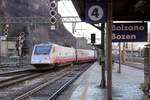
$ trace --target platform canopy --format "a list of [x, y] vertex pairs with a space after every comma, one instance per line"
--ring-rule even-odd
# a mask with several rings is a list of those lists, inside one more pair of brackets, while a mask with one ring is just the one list
[[[112, 0], [112, 13], [113, 21], [150, 21], [150, 0]], [[72, 0], [73, 3], [77, 12], [82, 20], [83, 21], [85, 21], [85, 15], [86, 3], [100, 2], [106, 4], [108, 0]]]

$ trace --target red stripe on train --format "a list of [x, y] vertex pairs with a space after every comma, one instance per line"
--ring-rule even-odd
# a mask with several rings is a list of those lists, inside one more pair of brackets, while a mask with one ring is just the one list
[[74, 61], [75, 59], [76, 58], [71, 58], [69, 59], [57, 59], [53, 62], [55, 63], [66, 62], [70, 61]]
[[[74, 61], [75, 59], [76, 58], [71, 58], [69, 59], [57, 59], [53, 62], [56, 63], [65, 62], [70, 61]], [[79, 58], [76, 60], [90, 60], [95, 58], [93, 57], [90, 57], [86, 58]]]
[[48, 55], [48, 53], [37, 53], [39, 54], [34, 53], [34, 55]]

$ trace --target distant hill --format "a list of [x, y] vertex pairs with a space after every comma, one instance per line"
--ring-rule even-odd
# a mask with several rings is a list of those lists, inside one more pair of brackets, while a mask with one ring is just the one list
[[[70, 32], [67, 31], [63, 24], [58, 26], [58, 30], [56, 31], [51, 31], [50, 29], [50, 25], [48, 24], [25, 24], [21, 23], [23, 24], [11, 24], [10, 32], [9, 36], [16, 36], [20, 33], [18, 32], [25, 31], [26, 33], [26, 37], [29, 39], [25, 41], [26, 45], [25, 45], [29, 50], [31, 54], [31, 49], [32, 49], [34, 44], [44, 42], [53, 42], [59, 44], [67, 45], [71, 45], [74, 46], [75, 44], [75, 42], [73, 40], [74, 37], [73, 36]], [[0, 0], [0, 17], [6, 16], [15, 17], [25, 17], [42, 16], [49, 16], [48, 13], [49, 11], [47, 3], [48, 0]], [[36, 29], [40, 30], [38, 31], [40, 32], [35, 32]]]

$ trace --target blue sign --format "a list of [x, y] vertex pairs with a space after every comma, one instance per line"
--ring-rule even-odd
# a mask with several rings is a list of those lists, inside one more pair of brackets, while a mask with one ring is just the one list
[[86, 22], [89, 23], [95, 24], [98, 23], [104, 23], [105, 21], [105, 16], [106, 18], [105, 11], [105, 5], [102, 3], [92, 3], [90, 4], [86, 4]]
[[147, 30], [148, 32], [147, 27], [147, 23], [113, 23], [112, 28], [112, 42], [147, 42]]

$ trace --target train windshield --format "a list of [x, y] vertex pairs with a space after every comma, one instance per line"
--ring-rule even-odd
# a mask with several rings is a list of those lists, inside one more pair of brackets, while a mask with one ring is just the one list
[[49, 46], [36, 46], [35, 50], [34, 55], [48, 55], [50, 53], [52, 46], [51, 45]]

